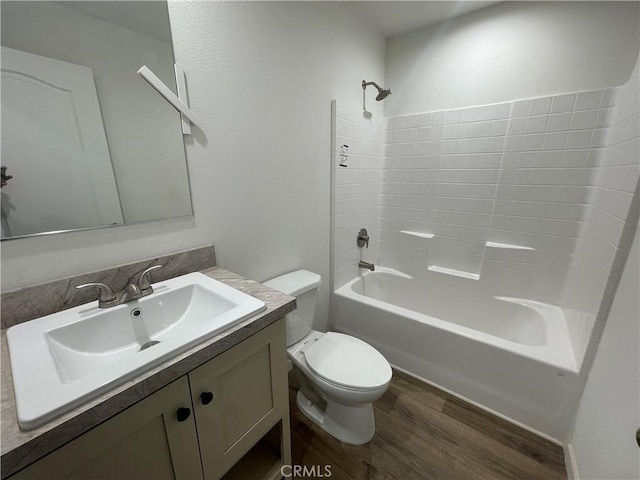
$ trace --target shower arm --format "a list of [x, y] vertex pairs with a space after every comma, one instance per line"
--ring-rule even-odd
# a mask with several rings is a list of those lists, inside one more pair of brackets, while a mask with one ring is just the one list
[[362, 86], [363, 90], [366, 89], [367, 86], [371, 85], [375, 86], [378, 90], [379, 91], [383, 90], [381, 87], [374, 82], [373, 81], [369, 82], [366, 82], [364, 79], [362, 82]]

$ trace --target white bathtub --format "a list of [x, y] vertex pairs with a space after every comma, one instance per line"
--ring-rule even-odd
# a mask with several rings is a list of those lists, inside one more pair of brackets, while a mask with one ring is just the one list
[[578, 392], [578, 372], [562, 311], [558, 307], [529, 300], [496, 295], [487, 291], [479, 281], [430, 272], [425, 278], [416, 279], [392, 269], [377, 267], [375, 272], [367, 272], [336, 290], [334, 300], [334, 329], [365, 339], [380, 350], [394, 366], [447, 390], [556, 441], [562, 441], [572, 418], [573, 399]]

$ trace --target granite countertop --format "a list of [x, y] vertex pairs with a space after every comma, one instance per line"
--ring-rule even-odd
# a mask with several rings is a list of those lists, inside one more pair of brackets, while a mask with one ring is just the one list
[[295, 308], [295, 299], [269, 288], [218, 267], [214, 267], [201, 272], [212, 278], [235, 288], [265, 302], [266, 309], [228, 330], [186, 351], [91, 401], [59, 417], [39, 428], [28, 431], [21, 430], [18, 425], [12, 379], [6, 340], [6, 330], [1, 331], [0, 373], [1, 391], [1, 472], [4, 479], [59, 447], [158, 390], [276, 321]]

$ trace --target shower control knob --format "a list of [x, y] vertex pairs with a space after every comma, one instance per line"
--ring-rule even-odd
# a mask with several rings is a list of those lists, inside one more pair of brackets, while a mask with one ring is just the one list
[[361, 228], [357, 235], [357, 246], [360, 248], [364, 247], [368, 248], [369, 238], [367, 230], [365, 228]]
[[201, 403], [204, 405], [208, 405], [213, 400], [213, 396], [214, 397], [212, 392], [204, 392], [200, 394]]
[[183, 422], [187, 420], [190, 417], [191, 411], [189, 408], [185, 407], [180, 407], [176, 412], [176, 417], [178, 421], [179, 422]]

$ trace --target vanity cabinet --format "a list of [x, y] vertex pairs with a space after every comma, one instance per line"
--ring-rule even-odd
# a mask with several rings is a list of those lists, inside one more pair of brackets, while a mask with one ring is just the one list
[[206, 479], [242, 480], [280, 478], [281, 465], [291, 464], [285, 334], [282, 319], [230, 349], [14, 475], [9, 480], [37, 479]]

